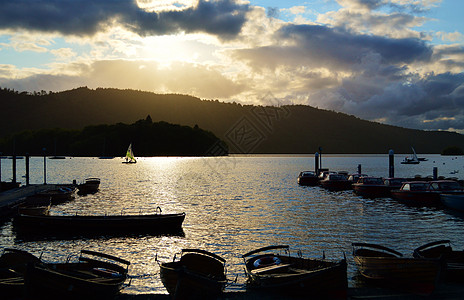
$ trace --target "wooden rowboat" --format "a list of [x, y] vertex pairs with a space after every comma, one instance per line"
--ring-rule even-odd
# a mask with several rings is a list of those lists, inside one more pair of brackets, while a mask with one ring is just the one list
[[14, 299], [19, 298], [23, 295], [24, 289], [24, 276], [28, 263], [41, 263], [40, 259], [33, 255], [25, 251], [16, 249], [4, 249], [3, 253], [0, 257], [0, 294], [2, 298], [9, 299]]
[[353, 243], [353, 254], [355, 262], [361, 275], [369, 280], [395, 287], [407, 289], [417, 293], [430, 294], [434, 289], [440, 273], [440, 260], [436, 259], [405, 257], [400, 253], [392, 249], [380, 245], [365, 243]]
[[121, 291], [127, 278], [128, 269], [130, 262], [126, 260], [110, 255], [98, 252], [86, 250], [82, 250], [78, 261], [48, 264], [40, 263], [28, 264], [25, 276], [25, 283], [26, 297], [46, 299], [52, 298], [57, 299], [71, 298], [76, 299], [111, 299]]
[[464, 251], [455, 250], [452, 248], [450, 240], [440, 240], [438, 241], [432, 242], [419, 247], [415, 249], [413, 255], [418, 258], [428, 258], [443, 259], [442, 272], [443, 277], [447, 280], [452, 281], [457, 281], [464, 282]]
[[[243, 255], [245, 266], [245, 271], [248, 278], [247, 284], [249, 288], [256, 289], [267, 292], [288, 294], [295, 295], [310, 295], [314, 297], [346, 298], [347, 290], [347, 269], [346, 258], [339, 261], [331, 261], [323, 259], [312, 259], [300, 257], [290, 256], [288, 245], [275, 245], [261, 248], [254, 250]], [[288, 254], [274, 252], [279, 252], [284, 251]]]
[[182, 230], [182, 224], [185, 218], [185, 213], [164, 214], [160, 213], [154, 214], [126, 215], [33, 215], [19, 214], [14, 219], [14, 230], [21, 234], [30, 234], [34, 233], [47, 234], [101, 234], [108, 233], [112, 234], [125, 233], [161, 233], [178, 232]]
[[181, 257], [177, 262], [175, 256], [172, 262], [160, 263], [160, 274], [161, 280], [169, 293], [174, 299], [200, 299], [211, 298], [215, 299], [223, 293], [226, 283], [225, 260], [217, 255], [208, 251], [197, 249], [183, 249]]
[[78, 193], [78, 194], [83, 195], [95, 193], [99, 190], [100, 180], [99, 178], [88, 178], [82, 183], [77, 185]]

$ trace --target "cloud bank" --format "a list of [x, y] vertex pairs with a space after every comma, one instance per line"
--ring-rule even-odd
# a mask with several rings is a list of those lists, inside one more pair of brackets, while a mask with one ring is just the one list
[[85, 0], [1, 0], [0, 5], [0, 28], [7, 29], [23, 29], [47, 32], [57, 32], [67, 35], [89, 36], [114, 25], [114, 22], [142, 36], [172, 34], [180, 32], [203, 32], [219, 36], [223, 38], [230, 38], [235, 36], [239, 33], [244, 22], [249, 6], [245, 4], [238, 4], [231, 0], [221, 0], [213, 1], [199, 0], [196, 6], [184, 9], [158, 12], [147, 11], [139, 7], [135, 0], [115, 0], [107, 1]]

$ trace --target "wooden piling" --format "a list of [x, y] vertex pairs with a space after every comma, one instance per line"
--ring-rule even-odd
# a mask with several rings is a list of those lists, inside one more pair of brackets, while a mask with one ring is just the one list
[[319, 154], [317, 151], [315, 154], [315, 173], [317, 177], [319, 174]]
[[391, 148], [389, 151], [389, 177], [392, 178], [394, 177], [394, 152]]

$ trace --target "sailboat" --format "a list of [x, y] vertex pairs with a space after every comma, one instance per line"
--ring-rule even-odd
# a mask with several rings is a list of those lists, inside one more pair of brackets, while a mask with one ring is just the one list
[[[412, 147], [411, 147], [413, 154], [412, 158], [406, 157], [404, 159], [401, 163], [402, 164], [418, 164], [420, 163], [420, 159], [418, 158], [414, 148]], [[422, 160], [424, 160], [423, 158]]]
[[132, 148], [131, 144], [130, 144], [127, 150], [125, 158], [125, 162], [124, 160], [123, 163], [130, 164], [136, 163], [137, 162], [133, 154]]

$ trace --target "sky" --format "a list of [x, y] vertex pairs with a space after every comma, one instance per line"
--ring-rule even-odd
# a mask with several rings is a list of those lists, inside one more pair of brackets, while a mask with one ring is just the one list
[[63, 91], [79, 87], [132, 89], [162, 93], [188, 94], [203, 99], [259, 105], [273, 105], [302, 104], [349, 114], [367, 120], [403, 127], [428, 130], [446, 130], [464, 133], [464, 1], [458, 0], [219, 0], [0, 0], [0, 87], [23, 91]]

